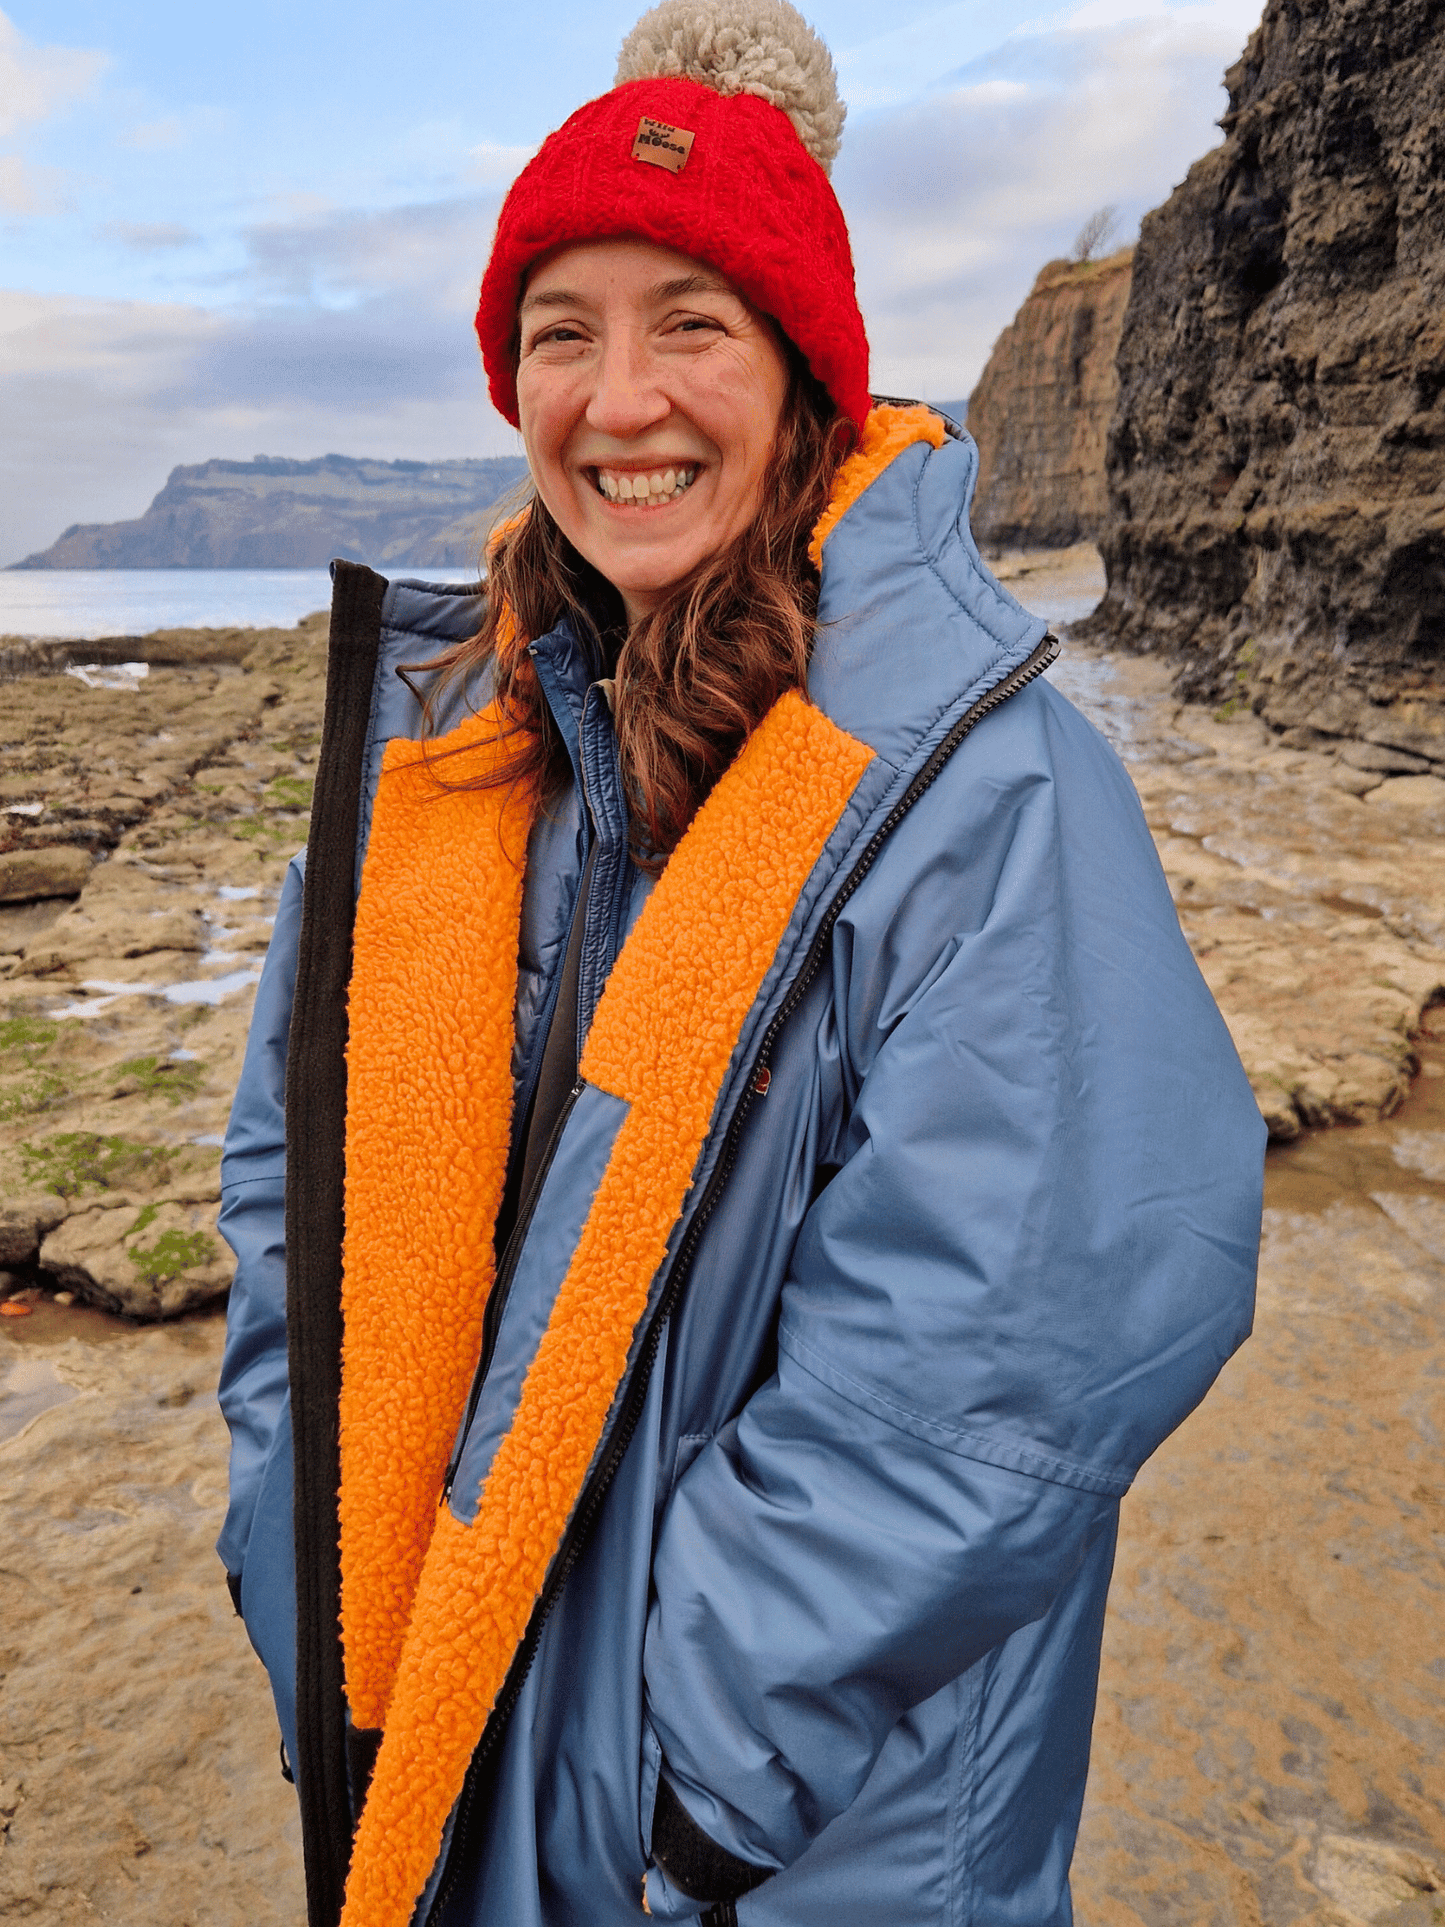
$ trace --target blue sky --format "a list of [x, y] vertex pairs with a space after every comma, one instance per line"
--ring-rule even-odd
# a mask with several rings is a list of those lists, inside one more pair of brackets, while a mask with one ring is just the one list
[[[545, 12], [434, 0], [246, 0], [0, 0], [0, 565], [49, 542], [69, 523], [139, 514], [175, 463], [258, 454], [438, 457], [513, 451], [517, 437], [488, 408], [468, 320], [501, 194], [536, 143], [578, 103], [609, 85], [617, 46], [639, 11], [634, 0], [558, 0]], [[1087, 0], [1082, 4], [829, 0], [805, 10], [833, 49], [850, 118], [833, 178], [851, 225], [877, 390], [943, 399], [965, 395], [1043, 261], [1064, 251], [1093, 208], [1116, 203], [1122, 240], [1216, 140], [1222, 76], [1258, 20], [1259, 0]]]

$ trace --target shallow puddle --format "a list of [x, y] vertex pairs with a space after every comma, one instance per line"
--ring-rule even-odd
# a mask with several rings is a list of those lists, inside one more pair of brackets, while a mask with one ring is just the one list
[[1428, 1012], [1416, 1044], [1420, 1068], [1402, 1105], [1390, 1118], [1371, 1124], [1307, 1132], [1294, 1142], [1271, 1146], [1266, 1159], [1265, 1207], [1292, 1212], [1319, 1213], [1340, 1202], [1371, 1203], [1379, 1193], [1434, 1197], [1445, 1203], [1445, 1005]]
[[0, 1379], [2, 1383], [7, 1361], [25, 1347], [47, 1347], [74, 1338], [89, 1344], [101, 1344], [124, 1337], [138, 1328], [130, 1321], [79, 1303], [64, 1306], [45, 1296], [40, 1296], [31, 1304], [29, 1316], [0, 1319]]
[[[43, 1295], [33, 1301], [29, 1316], [0, 1320], [0, 1387], [3, 1387], [7, 1363], [20, 1351], [28, 1347], [47, 1348], [75, 1338], [87, 1345], [99, 1345], [124, 1339], [156, 1327], [79, 1303], [64, 1306]], [[208, 1341], [205, 1334], [211, 1326], [224, 1321], [224, 1303], [207, 1306], [164, 1324], [163, 1329], [176, 1338], [180, 1350], [204, 1348]]]

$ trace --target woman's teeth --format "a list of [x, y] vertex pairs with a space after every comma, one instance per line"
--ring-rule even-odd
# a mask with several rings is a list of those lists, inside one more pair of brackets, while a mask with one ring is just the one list
[[697, 472], [696, 467], [678, 468], [669, 467], [649, 474], [613, 471], [600, 468], [596, 471], [597, 487], [610, 501], [630, 503], [642, 507], [656, 507], [677, 499], [694, 480]]

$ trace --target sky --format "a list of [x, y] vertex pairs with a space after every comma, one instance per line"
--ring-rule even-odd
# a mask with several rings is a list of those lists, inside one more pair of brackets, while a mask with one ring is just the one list
[[[470, 319], [501, 196], [541, 139], [583, 100], [605, 90], [639, 0], [553, 0], [548, 10], [451, 0], [83, 0], [0, 0], [0, 566], [53, 541], [67, 525], [140, 515], [174, 465], [219, 457], [347, 455], [426, 460], [518, 452], [519, 439], [487, 401]], [[1260, 0], [1024, 0], [1015, 7], [977, 0], [822, 0], [804, 10], [833, 51], [849, 116], [833, 180], [851, 229], [876, 391], [945, 401], [967, 395], [1042, 263], [1063, 253], [1094, 209], [1116, 206], [1119, 244], [1217, 140], [1223, 76], [1259, 20]]]

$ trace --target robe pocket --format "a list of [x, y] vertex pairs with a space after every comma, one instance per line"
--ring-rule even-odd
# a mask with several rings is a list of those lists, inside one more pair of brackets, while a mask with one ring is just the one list
[[670, 1480], [667, 1490], [668, 1498], [681, 1478], [701, 1452], [712, 1440], [713, 1434], [684, 1434], [679, 1437], [675, 1450]]
[[642, 1731], [639, 1813], [639, 1834], [644, 1868], [651, 1862], [651, 1840], [662, 1757], [661, 1747], [650, 1722], [644, 1713]]

